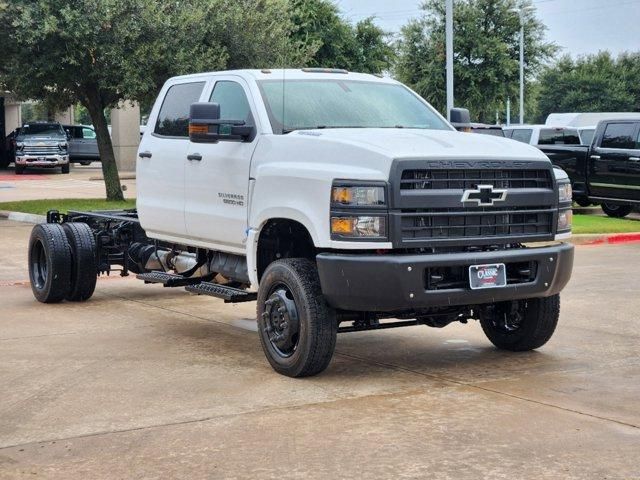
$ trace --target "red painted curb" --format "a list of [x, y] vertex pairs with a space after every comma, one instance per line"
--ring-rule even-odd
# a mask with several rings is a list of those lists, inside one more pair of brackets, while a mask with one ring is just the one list
[[[575, 242], [576, 244], [581, 245], [595, 246], [609, 244], [624, 244], [629, 243], [640, 242], [640, 232], [634, 232], [630, 233], [621, 233], [605, 235], [595, 238], [591, 240], [582, 242], [578, 241]], [[576, 237], [575, 240], [579, 240]]]
[[640, 233], [629, 233], [625, 234], [619, 234], [609, 235], [607, 238], [607, 242], [610, 244], [615, 244], [635, 242], [640, 242]]

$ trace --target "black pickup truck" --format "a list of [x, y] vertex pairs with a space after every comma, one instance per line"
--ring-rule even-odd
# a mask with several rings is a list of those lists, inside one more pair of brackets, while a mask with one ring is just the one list
[[606, 214], [613, 217], [623, 217], [629, 214], [634, 207], [640, 206], [640, 113], [637, 118], [620, 120], [602, 120], [598, 125], [591, 145], [543, 145], [539, 147], [551, 160], [555, 164], [566, 171], [572, 183], [574, 201], [583, 207], [593, 203], [600, 204]]

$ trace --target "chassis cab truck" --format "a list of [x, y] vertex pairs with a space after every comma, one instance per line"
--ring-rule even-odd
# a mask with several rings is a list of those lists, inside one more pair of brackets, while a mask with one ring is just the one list
[[537, 148], [503, 138], [459, 133], [422, 98], [395, 80], [337, 70], [306, 69], [216, 72], [177, 77], [166, 81], [154, 106], [138, 151], [136, 211], [49, 212], [47, 223], [33, 228], [29, 256], [32, 290], [41, 302], [86, 301], [95, 289], [96, 276], [117, 269], [123, 276], [133, 272], [143, 281], [221, 298], [228, 302], [256, 301], [259, 335], [266, 358], [277, 372], [294, 378], [317, 374], [329, 366], [338, 333], [416, 325], [441, 328], [451, 323], [478, 319], [489, 340], [502, 350], [527, 351], [545, 345], [557, 326], [560, 304], [559, 293], [571, 278], [573, 246], [563, 242], [571, 232], [571, 189], [568, 178]]

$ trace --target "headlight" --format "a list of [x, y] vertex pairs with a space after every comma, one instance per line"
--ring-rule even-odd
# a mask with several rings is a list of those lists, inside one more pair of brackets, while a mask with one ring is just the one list
[[338, 185], [332, 187], [331, 198], [332, 205], [337, 207], [346, 206], [362, 206], [364, 207], [369, 206], [373, 207], [378, 206], [383, 206], [386, 204], [385, 193], [385, 188], [382, 186], [342, 186]]
[[368, 238], [375, 239], [386, 238], [387, 233], [386, 222], [386, 217], [382, 216], [374, 216], [369, 215], [365, 216], [332, 216], [331, 221], [331, 232], [332, 236], [340, 237], [359, 238], [364, 239]]
[[573, 213], [571, 209], [561, 210], [558, 215], [557, 230], [558, 232], [571, 230], [572, 224], [572, 219]]
[[24, 143], [22, 142], [17, 142], [16, 145], [16, 150], [22, 150], [24, 147]]
[[559, 202], [562, 203], [572, 202], [572, 188], [570, 183], [562, 183], [560, 184], [559, 185]]

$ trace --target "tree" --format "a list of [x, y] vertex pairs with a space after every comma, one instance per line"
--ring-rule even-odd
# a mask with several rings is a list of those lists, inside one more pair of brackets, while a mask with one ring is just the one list
[[[496, 111], [504, 112], [507, 98], [511, 98], [513, 107], [517, 108], [519, 84], [519, 46], [520, 16], [513, 8], [531, 6], [531, 0], [516, 4], [516, 0], [456, 0], [454, 12], [454, 55], [455, 97], [457, 105], [469, 108], [474, 119], [493, 123]], [[398, 49], [398, 61], [395, 72], [398, 79], [408, 84], [444, 114], [446, 107], [445, 0], [426, 0], [421, 7], [424, 12], [421, 18], [411, 21], [402, 28]], [[529, 84], [546, 60], [553, 56], [558, 49], [555, 45], [544, 40], [545, 27], [530, 10], [523, 10], [523, 19], [525, 31], [525, 79]]]
[[560, 112], [597, 112], [640, 111], [640, 87], [638, 81], [640, 73], [640, 53], [628, 53], [614, 59], [609, 52], [601, 52], [595, 55], [584, 56], [574, 60], [568, 55], [564, 56], [554, 64], [544, 69], [540, 77], [539, 120], [544, 120], [549, 113]]
[[178, 74], [241, 67], [262, 67], [277, 63], [286, 55], [302, 63], [313, 53], [288, 40], [292, 27], [287, 0], [106, 0], [12, 0], [8, 3], [0, 1], [0, 43], [3, 47], [3, 60], [0, 69], [3, 86], [22, 98], [42, 100], [51, 107], [64, 108], [79, 102], [87, 109], [96, 132], [108, 200], [118, 200], [123, 198], [111, 140], [108, 130], [105, 109], [116, 107], [123, 100], [150, 101], [167, 78]]
[[292, 35], [292, 39], [305, 46], [314, 53], [307, 65], [311, 67], [339, 68], [366, 73], [381, 73], [390, 69], [395, 57], [394, 48], [387, 42], [388, 34], [374, 24], [373, 18], [368, 18], [358, 22], [355, 26], [340, 16], [338, 7], [332, 2], [328, 0], [291, 0], [292, 20], [295, 26]]

